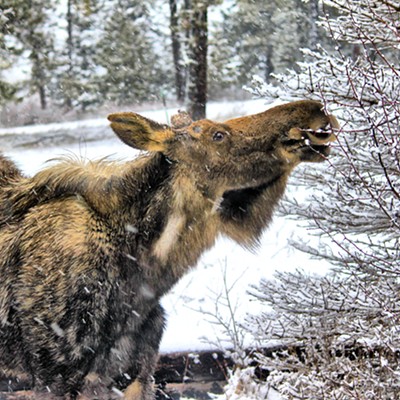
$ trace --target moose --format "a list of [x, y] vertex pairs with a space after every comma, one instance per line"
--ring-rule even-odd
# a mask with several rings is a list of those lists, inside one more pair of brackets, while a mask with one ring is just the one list
[[291, 171], [301, 162], [323, 162], [330, 153], [330, 142], [334, 141], [338, 124], [335, 117], [324, 112], [322, 104], [310, 99], [280, 105], [258, 114], [231, 119], [223, 123], [208, 120], [186, 121], [168, 127], [132, 112], [115, 113], [108, 117], [114, 132], [127, 145], [144, 152], [130, 162], [92, 161], [64, 158], [31, 177], [23, 175], [9, 158], [0, 155], [0, 376], [9, 376], [9, 390], [21, 390], [18, 382], [27, 382], [41, 400], [48, 392], [56, 399], [78, 399], [99, 398], [100, 389], [111, 398], [118, 387], [126, 400], [149, 400], [154, 398], [152, 375], [155, 369], [165, 321], [160, 299], [177, 281], [195, 265], [202, 253], [213, 245], [218, 235], [226, 235], [247, 248], [256, 247], [261, 234], [270, 222], [275, 208], [283, 194]]

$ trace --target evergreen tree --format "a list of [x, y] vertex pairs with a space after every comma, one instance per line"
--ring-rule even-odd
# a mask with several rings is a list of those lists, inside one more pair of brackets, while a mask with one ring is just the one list
[[67, 0], [65, 14], [67, 33], [66, 43], [62, 50], [58, 60], [58, 68], [53, 79], [52, 94], [56, 101], [61, 104], [67, 109], [80, 107], [83, 111], [89, 107], [101, 102], [98, 95], [98, 86], [96, 78], [96, 66], [94, 59], [96, 52], [96, 47], [94, 44], [101, 25], [99, 19], [99, 13], [100, 7], [99, 2], [92, 0]]
[[11, 84], [2, 78], [4, 72], [8, 70], [12, 65], [16, 55], [20, 52], [9, 42], [13, 29], [13, 25], [16, 21], [16, 16], [9, 4], [1, 4], [0, 7], [0, 105], [14, 99], [17, 89], [17, 84]]
[[187, 90], [188, 110], [193, 119], [198, 119], [205, 118], [208, 93], [208, 82], [209, 78], [208, 74], [209, 62], [208, 58], [209, 38], [209, 26], [208, 17], [209, 7], [221, 4], [221, 0], [184, 0], [180, 2], [175, 1], [169, 1], [171, 14], [171, 29], [172, 47], [175, 70], [176, 82], [180, 82], [176, 90], [179, 95], [180, 102], [183, 98], [185, 88]]
[[206, 115], [207, 91], [207, 85], [208, 75], [207, 77], [208, 63], [207, 57], [208, 51], [208, 1], [198, 0], [191, 0], [188, 12], [190, 17], [190, 25], [189, 47], [188, 51], [189, 59], [189, 68], [188, 99], [189, 100], [188, 109], [189, 113], [194, 120], [203, 119]]
[[300, 0], [288, 0], [281, 3], [281, 7], [277, 8], [272, 16], [271, 21], [275, 28], [274, 33], [271, 38], [274, 45], [274, 49], [272, 58], [272, 62], [275, 72], [283, 72], [287, 68], [296, 68], [296, 62], [302, 59], [301, 48], [308, 47], [309, 17], [307, 5]]
[[7, 10], [8, 20], [2, 28], [5, 32], [6, 37], [5, 41], [11, 43], [14, 49], [18, 49], [18, 52], [29, 60], [31, 64], [31, 71], [30, 76], [26, 83], [32, 93], [38, 93], [42, 110], [47, 107], [47, 90], [50, 79], [50, 72], [53, 67], [53, 59], [54, 55], [53, 38], [51, 27], [52, 22], [50, 17], [53, 9], [53, 5], [51, 0], [31, 0], [27, 1], [13, 0], [4, 0], [2, 4], [3, 10]]
[[155, 51], [150, 33], [151, 24], [148, 11], [149, 2], [125, 0], [117, 0], [114, 6], [110, 9], [109, 16], [105, 23], [104, 31], [100, 40], [97, 44], [96, 63], [102, 68], [102, 72], [99, 76], [100, 81], [100, 90], [104, 97], [120, 105], [152, 100], [160, 94], [160, 89], [165, 81], [160, 59]]
[[[15, 99], [17, 88], [16, 86], [9, 83], [5, 80], [2, 80], [0, 74], [0, 105], [1, 105]], [[0, 66], [0, 70], [2, 68], [1, 64]]]
[[185, 33], [181, 27], [179, 15], [182, 14], [182, 10], [178, 9], [178, 0], [169, 0], [170, 14], [171, 43], [175, 74], [175, 88], [177, 100], [182, 103], [185, 98], [187, 73], [185, 64], [183, 60], [183, 54], [186, 43], [184, 39]]
[[[51, 32], [51, 25], [50, 16], [52, 8], [51, 0], [31, 0], [27, 1], [15, 0], [4, 0], [0, 7], [1, 16], [0, 27], [1, 36], [0, 41], [1, 50], [6, 60], [18, 56], [23, 57], [29, 60], [31, 65], [31, 70], [30, 77], [26, 80], [25, 84], [32, 93], [38, 93], [42, 109], [47, 108], [47, 88], [50, 78], [49, 72], [52, 68], [53, 48], [53, 38]], [[12, 97], [16, 89], [8, 83], [3, 82], [0, 86], [2, 87], [2, 93], [7, 97]], [[10, 65], [6, 63], [2, 66], [7, 68]]]
[[222, 28], [217, 34], [210, 47], [210, 51], [212, 63], [211, 74], [213, 81], [224, 83], [228, 86], [247, 85], [254, 74], [260, 75], [267, 80], [273, 71], [272, 58], [274, 47], [272, 36], [275, 29], [272, 19], [276, 6], [275, 1], [262, 0], [258, 1], [252, 1], [236, 0], [223, 14]]
[[265, 0], [235, 0], [223, 15], [222, 28], [210, 45], [211, 65], [211, 82], [221, 83], [226, 86], [248, 85], [254, 75], [262, 77], [264, 81], [269, 82], [272, 78], [271, 74], [282, 72], [287, 68], [294, 68], [297, 61], [302, 59], [301, 47], [315, 49], [318, 44], [324, 40], [321, 29], [317, 24], [318, 19], [322, 12], [319, 5], [318, 0], [311, 0], [306, 3], [300, 0], [290, 0], [286, 1], [276, 0], [269, 1]]

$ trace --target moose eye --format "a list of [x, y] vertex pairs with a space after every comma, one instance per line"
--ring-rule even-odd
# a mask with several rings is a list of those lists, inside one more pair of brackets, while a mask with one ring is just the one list
[[218, 142], [222, 141], [225, 137], [225, 133], [223, 132], [218, 131], [214, 133], [212, 138], [214, 142], [215, 141]]

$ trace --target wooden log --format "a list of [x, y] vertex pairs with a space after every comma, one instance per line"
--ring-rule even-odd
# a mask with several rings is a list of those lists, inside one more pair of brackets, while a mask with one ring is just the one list
[[156, 383], [168, 382], [173, 383], [200, 382], [226, 381], [228, 368], [233, 367], [234, 363], [231, 359], [225, 357], [221, 351], [203, 351], [199, 352], [188, 353], [180, 352], [161, 355], [158, 364], [155, 376]]
[[223, 394], [223, 389], [226, 384], [226, 381], [214, 381], [212, 382], [197, 382], [178, 384], [180, 383], [169, 383], [162, 387], [158, 387], [156, 393], [156, 400], [178, 400], [182, 398], [182, 397], [199, 400], [210, 400], [213, 398], [212, 395], [219, 394]]

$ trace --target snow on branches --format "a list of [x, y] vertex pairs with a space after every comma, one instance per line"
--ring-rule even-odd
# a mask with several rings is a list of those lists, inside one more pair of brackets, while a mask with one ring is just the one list
[[259, 354], [256, 358], [262, 367], [270, 371], [269, 384], [277, 387], [284, 398], [353, 399], [378, 399], [397, 398], [399, 393], [400, 315], [400, 103], [399, 54], [400, 40], [399, 19], [400, 3], [386, 0], [330, 0], [325, 2], [327, 12], [320, 22], [332, 39], [334, 51], [320, 48], [316, 51], [304, 50], [304, 61], [297, 64], [300, 72], [293, 70], [274, 76], [276, 85], [268, 84], [257, 77], [253, 83], [253, 92], [267, 98], [277, 97], [287, 100], [309, 97], [321, 100], [327, 109], [340, 117], [341, 126], [333, 157], [318, 169], [305, 167], [299, 170], [293, 180], [308, 187], [314, 180], [322, 190], [309, 192], [308, 201], [285, 200], [281, 212], [306, 223], [320, 239], [320, 246], [309, 245], [305, 240], [295, 240], [292, 244], [312, 256], [327, 260], [332, 264], [332, 272], [326, 276], [308, 276], [305, 272], [279, 273], [274, 281], [266, 281], [254, 290], [254, 296], [265, 305], [266, 313], [249, 317], [249, 328], [260, 343], [279, 338], [287, 347], [287, 351], [278, 353], [272, 360]]

